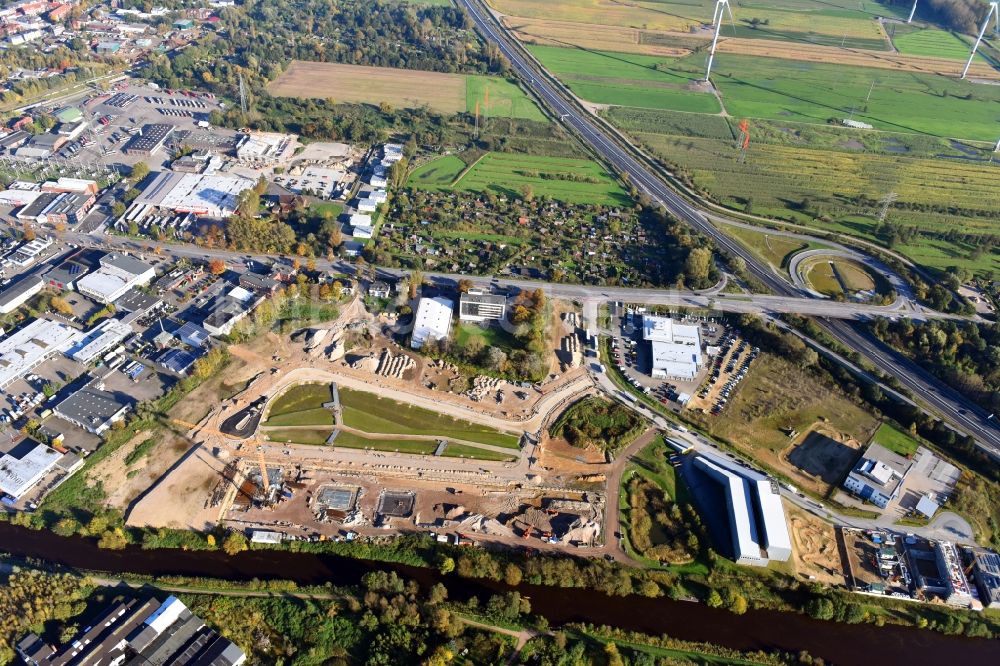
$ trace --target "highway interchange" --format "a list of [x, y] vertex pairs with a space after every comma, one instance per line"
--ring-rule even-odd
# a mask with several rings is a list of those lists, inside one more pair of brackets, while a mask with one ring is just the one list
[[[803, 296], [802, 292], [779, 276], [749, 251], [711, 224], [699, 205], [691, 203], [679, 195], [654, 171], [609, 137], [610, 130], [604, 129], [594, 117], [573, 101], [572, 94], [545, 71], [514, 38], [510, 36], [477, 0], [456, 0], [468, 13], [484, 38], [496, 45], [510, 63], [512, 71], [563, 124], [571, 129], [604, 161], [627, 178], [629, 182], [673, 215], [714, 240], [717, 247], [745, 261], [749, 271], [775, 294], [788, 297]], [[882, 372], [895, 377], [934, 413], [959, 431], [972, 435], [980, 446], [996, 459], [1000, 459], [1000, 429], [991, 416], [908, 360], [845, 321], [829, 319], [821, 314], [816, 322], [845, 347], [857, 351]]]

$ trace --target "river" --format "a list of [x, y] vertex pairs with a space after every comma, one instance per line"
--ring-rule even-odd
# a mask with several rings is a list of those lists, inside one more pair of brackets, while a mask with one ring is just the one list
[[[553, 626], [574, 622], [591, 622], [654, 634], [666, 634], [679, 639], [709, 642], [740, 650], [778, 649], [794, 653], [804, 650], [833, 664], [848, 665], [863, 662], [939, 666], [955, 661], [985, 665], [1000, 662], [1000, 641], [949, 636], [930, 631], [898, 626], [849, 625], [814, 620], [799, 614], [752, 610], [741, 616], [700, 604], [637, 596], [611, 597], [592, 590], [520, 584], [515, 589], [530, 598], [533, 611], [547, 618]], [[291, 580], [303, 585], [356, 585], [365, 573], [376, 570], [392, 570], [427, 587], [437, 582], [445, 583], [451, 599], [464, 600], [476, 595], [484, 602], [491, 593], [511, 589], [500, 583], [440, 575], [436, 570], [336, 556], [274, 551], [250, 551], [231, 557], [220, 551], [144, 550], [134, 546], [121, 551], [100, 550], [93, 539], [59, 536], [51, 532], [29, 530], [0, 522], [0, 550], [21, 557], [36, 558], [75, 569], [112, 573], [190, 576], [245, 581], [253, 578]]]

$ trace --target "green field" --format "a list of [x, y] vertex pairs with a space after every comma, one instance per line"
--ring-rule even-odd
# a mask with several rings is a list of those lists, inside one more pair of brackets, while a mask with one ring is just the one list
[[470, 339], [478, 337], [483, 341], [485, 347], [496, 347], [508, 353], [513, 350], [523, 348], [522, 344], [509, 333], [498, 326], [492, 326], [488, 328], [484, 328], [475, 324], [460, 324], [456, 329], [454, 344], [457, 348], [461, 349], [466, 347]]
[[357, 434], [344, 431], [341, 431], [334, 441], [333, 446], [340, 447], [360, 449], [366, 448], [384, 451], [395, 451], [406, 453], [424, 455], [432, 455], [438, 446], [435, 440], [382, 439], [366, 438]]
[[264, 425], [269, 426], [293, 426], [316, 425], [318, 426], [334, 424], [333, 414], [330, 410], [320, 407], [270, 416]]
[[569, 203], [595, 203], [609, 205], [628, 205], [629, 196], [606, 170], [595, 162], [589, 160], [491, 152], [479, 159], [455, 185], [450, 185], [461, 171], [458, 157], [445, 156], [420, 167], [412, 173], [407, 183], [412, 188], [477, 192], [489, 191], [519, 197], [525, 187], [530, 187], [535, 196], [544, 196]]
[[890, 425], [883, 423], [876, 432], [872, 441], [902, 456], [910, 456], [915, 453], [919, 445], [919, 443], [906, 433], [902, 432]]
[[270, 419], [284, 415], [318, 409], [324, 404], [332, 400], [332, 394], [330, 384], [301, 384], [290, 387], [286, 390], [271, 403], [268, 415]]
[[[931, 28], [919, 29], [907, 32], [900, 29], [904, 26], [897, 26], [892, 41], [899, 52], [904, 54], [954, 59], [964, 61], [968, 58], [972, 46], [953, 32]], [[977, 61], [985, 62], [981, 55], [977, 54]]]
[[497, 117], [519, 118], [544, 122], [548, 120], [537, 105], [515, 84], [505, 79], [495, 77], [468, 75], [466, 79], [466, 96], [467, 112], [475, 113], [476, 101], [480, 103], [480, 118]]
[[514, 449], [519, 449], [519, 437], [470, 422], [452, 418], [433, 411], [407, 405], [366, 392], [343, 388], [339, 390], [345, 426], [370, 433], [421, 435], [432, 437], [451, 438]]
[[696, 78], [672, 70], [673, 59], [641, 55], [545, 46], [530, 46], [529, 50], [554, 74], [562, 80], [580, 97], [593, 103], [705, 113], [717, 113], [721, 110], [714, 96], [686, 89]]
[[277, 429], [269, 430], [266, 434], [268, 439], [273, 442], [289, 442], [307, 445], [323, 445], [331, 433], [332, 429]]
[[510, 462], [516, 460], [515, 456], [461, 444], [455, 444], [449, 443], [446, 447], [443, 456], [448, 457], [460, 457], [503, 462]]

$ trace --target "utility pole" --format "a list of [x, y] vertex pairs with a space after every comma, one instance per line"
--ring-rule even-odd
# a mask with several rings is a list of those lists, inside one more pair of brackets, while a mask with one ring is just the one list
[[887, 216], [889, 209], [899, 196], [894, 192], [889, 192], [880, 200], [881, 206], [878, 217], [879, 227], [883, 224]]
[[720, 33], [724, 10], [729, 14], [731, 21], [733, 21], [729, 0], [717, 0], [713, 16], [713, 22], [715, 30], [709, 56], [706, 72], [705, 81], [710, 83], [710, 76], [717, 47], [718, 38]]
[[914, 17], [917, 6], [918, 0], [914, 0], [913, 7], [912, 5], [911, 11], [907, 20], [907, 24], [911, 23]]
[[992, 17], [995, 21], [995, 30], [1000, 33], [1000, 2], [995, 1], [989, 3], [990, 7], [985, 19], [961, 76], [961, 79], [965, 79], [968, 71], [980, 45]]

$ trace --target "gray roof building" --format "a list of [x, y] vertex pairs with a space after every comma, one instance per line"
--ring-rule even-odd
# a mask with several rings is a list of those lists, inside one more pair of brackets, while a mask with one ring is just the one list
[[95, 386], [88, 385], [73, 393], [57, 405], [54, 410], [57, 415], [92, 433], [100, 435], [112, 426], [114, 422], [122, 419], [131, 406], [131, 403], [119, 398], [113, 394]]

